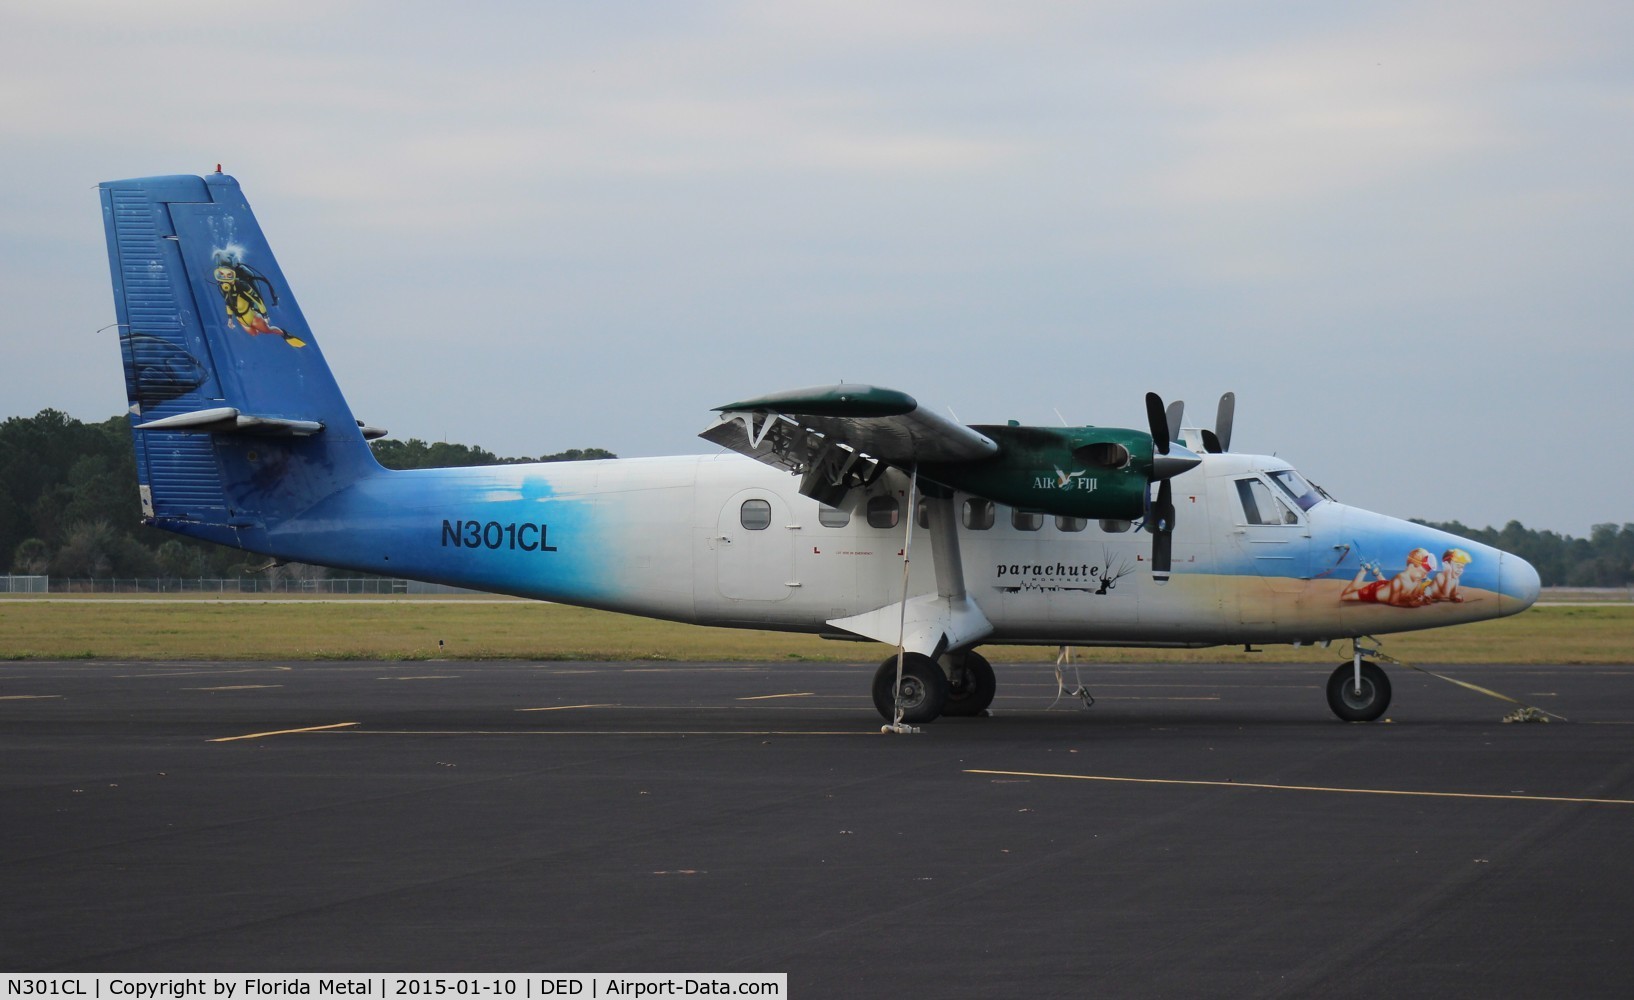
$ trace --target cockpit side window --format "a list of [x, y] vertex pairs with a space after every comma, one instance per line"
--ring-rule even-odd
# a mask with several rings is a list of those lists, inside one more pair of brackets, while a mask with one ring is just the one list
[[1299, 518], [1288, 505], [1277, 498], [1263, 481], [1257, 478], [1238, 479], [1236, 484], [1242, 504], [1245, 523], [1256, 525], [1290, 525], [1299, 523]]
[[1303, 510], [1309, 510], [1325, 498], [1317, 489], [1296, 471], [1288, 469], [1268, 472], [1271, 480]]

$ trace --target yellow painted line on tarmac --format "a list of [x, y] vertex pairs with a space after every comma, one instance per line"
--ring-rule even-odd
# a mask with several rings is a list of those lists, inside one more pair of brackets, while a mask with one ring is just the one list
[[290, 666], [273, 665], [234, 669], [206, 669], [147, 672], [112, 676], [118, 679], [176, 677], [199, 677], [213, 675], [240, 674], [273, 671], [292, 671]]
[[11, 700], [34, 700], [59, 699], [64, 696], [51, 694], [49, 695], [8, 695], [0, 696], [0, 701]]
[[734, 700], [739, 701], [755, 701], [788, 698], [812, 697], [816, 694], [813, 692], [799, 692], [797, 693], [774, 694], [768, 695], [741, 697]]
[[565, 705], [515, 709], [518, 712], [542, 712], [609, 707], [617, 707], [616, 703], [598, 703], [594, 704]]
[[852, 736], [879, 735], [877, 729], [834, 731], [768, 730], [734, 730], [712, 731], [690, 730], [389, 730], [371, 729], [355, 732], [360, 736], [378, 735], [493, 736]]
[[344, 722], [335, 724], [256, 733], [212, 739], [207, 742], [229, 742], [284, 735], [333, 730], [357, 726], [358, 722]]
[[1105, 695], [1096, 697], [1096, 701], [1144, 701], [1217, 702], [1221, 700], [1221, 696], [1144, 696], [1122, 695]]
[[622, 668], [621, 672], [630, 673], [717, 673], [759, 671], [767, 668], [758, 666], [678, 666], [676, 667], [632, 667]]
[[235, 685], [185, 688], [181, 690], [206, 691], [228, 691], [262, 689], [280, 688], [284, 686], [280, 684], [251, 684], [247, 685]]
[[1225, 781], [1166, 779], [972, 769], [967, 769], [964, 773], [1019, 778], [1045, 778], [1099, 782], [1236, 788], [1432, 798], [1524, 801], [1566, 803], [1634, 805], [1634, 799], [1604, 799], [1600, 798], [1421, 791], [1289, 785]]

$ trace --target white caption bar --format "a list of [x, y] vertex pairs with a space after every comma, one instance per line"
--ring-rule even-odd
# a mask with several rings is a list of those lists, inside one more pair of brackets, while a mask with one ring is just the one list
[[262, 1000], [277, 997], [365, 997], [377, 1000], [424, 1000], [428, 998], [480, 998], [484, 1000], [533, 1000], [564, 997], [585, 1000], [685, 997], [787, 997], [787, 973], [681, 973], [421, 974], [381, 973], [340, 975], [270, 973], [266, 974], [97, 974], [4, 975], [3, 1000], [14, 998], [68, 998], [74, 1000]]

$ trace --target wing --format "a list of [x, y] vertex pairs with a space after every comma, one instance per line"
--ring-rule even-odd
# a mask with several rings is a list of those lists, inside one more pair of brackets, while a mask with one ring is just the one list
[[1000, 446], [986, 435], [925, 408], [905, 392], [865, 385], [843, 384], [775, 393], [718, 407], [719, 420], [699, 435], [705, 439], [768, 464], [803, 476], [801, 492], [826, 503], [837, 504], [851, 488], [873, 482], [889, 466], [906, 468], [918, 463], [966, 462], [996, 456]]

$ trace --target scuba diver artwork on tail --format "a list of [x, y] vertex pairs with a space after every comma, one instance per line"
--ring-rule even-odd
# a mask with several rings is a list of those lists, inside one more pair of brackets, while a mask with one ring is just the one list
[[293, 348], [306, 347], [305, 341], [269, 323], [268, 306], [278, 304], [277, 291], [269, 279], [243, 261], [244, 249], [236, 245], [213, 251], [212, 257], [214, 264], [213, 276], [225, 304], [229, 326], [235, 325], [251, 335], [278, 335]]

